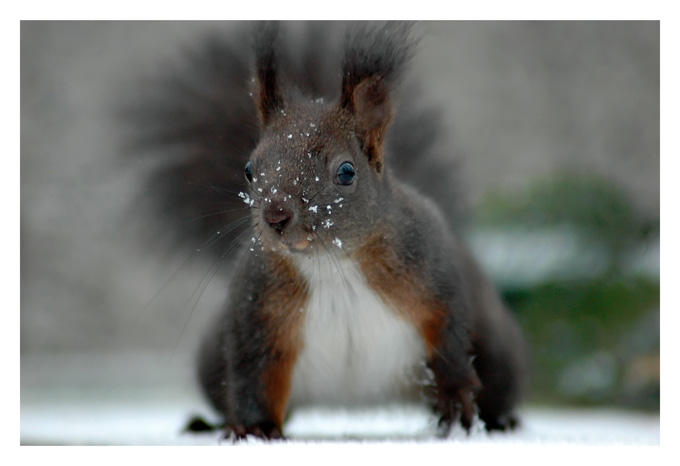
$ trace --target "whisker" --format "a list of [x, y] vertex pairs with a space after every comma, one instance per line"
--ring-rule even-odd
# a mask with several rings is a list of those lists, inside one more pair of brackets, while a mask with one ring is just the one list
[[[241, 240], [245, 237], [247, 233], [249, 233], [255, 229], [260, 224], [255, 222], [250, 228], [245, 230], [239, 234], [237, 236], [231, 243], [229, 247], [222, 256], [222, 259], [232, 253], [237, 247], [241, 245]], [[241, 262], [243, 259], [242, 257], [241, 259], [234, 269], [237, 270], [240, 268]], [[259, 241], [261, 234], [255, 239], [255, 242]]]
[[[247, 251], [243, 254], [241, 256], [234, 268], [234, 270], [241, 270], [243, 263], [249, 255], [249, 253], [254, 253], [254, 246], [259, 243], [260, 238], [262, 234], [262, 231], [256, 237], [251, 238], [252, 245], [249, 246]], [[252, 230], [256, 231], [257, 227], [259, 226], [259, 222], [255, 222], [252, 226], [251, 230], [247, 230], [242, 233], [244, 234]]]
[[348, 298], [348, 304], [352, 304], [351, 296], [348, 285], [348, 281], [337, 257], [334, 253], [336, 251], [330, 251], [327, 247], [325, 243], [320, 236], [318, 232], [315, 232], [318, 239], [324, 249], [325, 249], [326, 253], [338, 272], [340, 276]]
[[[224, 258], [228, 256], [238, 245], [243, 236], [250, 231], [249, 227], [236, 236], [224, 253], [218, 258], [214, 259], [213, 263], [209, 269], [203, 277], [187, 302], [187, 305], [191, 305], [191, 309], [178, 336], [174, 349], [172, 353], [171, 360], [175, 356], [183, 335], [205, 291], [214, 278], [217, 274], [220, 268], [224, 263]], [[243, 225], [242, 222], [238, 227]]]
[[[181, 219], [183, 223], [189, 223], [204, 219], [209, 217], [221, 215], [234, 212], [245, 211], [243, 212], [250, 210], [250, 207], [246, 206], [236, 208], [228, 209], [223, 209], [217, 210], [213, 212], [208, 212], [198, 216], [189, 217], [188, 213], [185, 218]], [[232, 202], [228, 204], [233, 204], [233, 200]]]
[[202, 247], [208, 248], [230, 233], [237, 228], [253, 220], [256, 216], [252, 215], [240, 219], [233, 222], [226, 228], [221, 229], [217, 231], [210, 241], [209, 241]]
[[220, 193], [229, 194], [238, 194], [238, 192], [233, 189], [227, 187], [201, 183], [192, 182], [188, 181], [184, 181], [183, 184], [195, 186], [199, 186], [200, 188], [204, 188], [211, 191]]
[[[350, 261], [360, 275], [364, 275], [360, 268], [355, 259], [346, 249], [345, 247], [338, 247], [340, 253], [344, 254], [344, 257]], [[355, 245], [351, 243], [353, 241], [346, 239], [342, 239], [343, 243], [350, 246], [353, 250]], [[327, 233], [330, 238], [330, 232], [327, 232]]]
[[327, 185], [323, 187], [312, 196], [311, 197], [309, 200], [310, 203], [318, 195], [329, 187], [328, 185]]
[[[129, 339], [134, 331], [139, 327], [144, 318], [146, 318], [150, 310], [160, 297], [177, 278], [182, 271], [186, 268], [190, 261], [197, 258], [203, 250], [209, 248], [221, 239], [227, 238], [229, 233], [247, 224], [254, 216], [246, 216], [228, 224], [222, 230], [225, 234], [221, 236], [212, 236], [206, 240], [197, 247], [191, 248], [192, 250], [184, 257], [171, 275], [165, 279], [160, 287], [147, 301], [143, 308], [139, 311], [136, 319], [133, 325], [131, 325], [127, 338]], [[249, 231], [246, 229], [232, 240], [232, 244], [236, 244], [239, 237]], [[220, 260], [227, 256], [232, 248], [228, 248], [226, 254], [222, 254]], [[192, 301], [190, 297], [189, 303]]]

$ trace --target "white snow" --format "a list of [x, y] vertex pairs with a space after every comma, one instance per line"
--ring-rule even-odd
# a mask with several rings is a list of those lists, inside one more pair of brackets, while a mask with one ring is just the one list
[[[185, 360], [168, 364], [168, 354], [139, 354], [107, 355], [46, 355], [38, 357], [22, 357], [20, 432], [20, 443], [26, 444], [113, 445], [218, 445], [223, 443], [220, 433], [200, 434], [181, 433], [190, 417], [199, 414], [210, 418], [211, 412], [193, 382], [193, 355], [187, 354]], [[286, 445], [335, 444], [344, 445], [362, 443], [400, 445], [424, 444], [481, 447], [488, 445], [530, 446], [534, 445], [660, 445], [660, 419], [658, 414], [646, 414], [609, 409], [562, 409], [530, 406], [519, 410], [523, 426], [514, 432], [489, 434], [477, 428], [469, 436], [460, 428], [455, 429], [449, 439], [439, 439], [434, 434], [436, 419], [424, 407], [393, 404], [352, 410], [313, 407], [294, 410], [284, 429], [289, 440]], [[254, 439], [243, 443], [247, 445], [262, 443]]]
[[[483, 445], [660, 445], [660, 429], [658, 416], [603, 409], [573, 410], [526, 408], [521, 413], [523, 426], [514, 432], [489, 434], [478, 428], [468, 435], [460, 428], [455, 428], [448, 439], [436, 438], [434, 426], [436, 419], [424, 408], [413, 406], [388, 405], [383, 407], [349, 410], [325, 408], [300, 408], [293, 413], [284, 429], [290, 443], [344, 443], [369, 442], [410, 443], [415, 442]], [[194, 434], [182, 432], [190, 416], [199, 412], [199, 398], [154, 401], [149, 399], [130, 399], [117, 401], [75, 400], [68, 402], [59, 399], [21, 407], [21, 444], [117, 445], [218, 445], [223, 442], [221, 433]], [[258, 443], [255, 438], [244, 443]]]

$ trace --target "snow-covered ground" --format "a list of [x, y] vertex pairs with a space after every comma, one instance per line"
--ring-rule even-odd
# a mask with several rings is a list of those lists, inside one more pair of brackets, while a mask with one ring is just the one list
[[[318, 408], [295, 412], [286, 426], [289, 443], [350, 442], [426, 442], [430, 443], [449, 442], [465, 444], [580, 445], [660, 445], [659, 417], [618, 411], [589, 410], [525, 409], [522, 414], [523, 426], [515, 432], [488, 434], [480, 428], [468, 435], [461, 429], [455, 429], [447, 440], [438, 439], [434, 434], [434, 420], [426, 410], [410, 406], [389, 406], [354, 412]], [[21, 411], [21, 440], [23, 444], [133, 445], [210, 445], [231, 444], [230, 440], [223, 440], [221, 434], [193, 434], [181, 432], [191, 410], [182, 404], [138, 402], [120, 404], [100, 405], [89, 403], [50, 405], [35, 405]], [[252, 439], [245, 444], [260, 444], [260, 440]]]
[[[197, 435], [181, 432], [192, 415], [210, 413], [191, 381], [191, 372], [189, 363], [163, 364], [156, 355], [121, 355], [81, 355], [22, 357], [21, 444], [116, 445], [210, 445], [231, 444], [218, 433]], [[421, 443], [483, 445], [660, 445], [660, 416], [613, 410], [591, 409], [569, 410], [526, 406], [521, 412], [522, 427], [514, 432], [488, 434], [480, 426], [468, 435], [460, 428], [454, 430], [449, 438], [442, 440], [435, 436], [435, 419], [424, 407], [391, 405], [352, 411], [334, 409], [310, 408], [295, 411], [284, 428], [290, 444], [347, 443]], [[241, 442], [250, 445], [262, 444], [258, 439]]]

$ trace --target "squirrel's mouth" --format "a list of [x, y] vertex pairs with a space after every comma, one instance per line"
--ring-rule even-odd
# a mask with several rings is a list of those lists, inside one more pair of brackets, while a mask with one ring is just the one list
[[309, 251], [313, 248], [313, 236], [309, 233], [299, 228], [287, 228], [282, 231], [272, 228], [265, 228], [261, 236], [262, 242], [272, 250], [288, 251], [297, 253]]
[[304, 253], [312, 250], [312, 241], [308, 239], [288, 240], [284, 238], [280, 238], [277, 242], [277, 246], [273, 249], [276, 249], [293, 253]]
[[307, 250], [311, 245], [311, 240], [307, 238], [304, 238], [292, 241], [281, 240], [282, 244], [286, 246], [290, 250], [294, 252], [301, 252]]

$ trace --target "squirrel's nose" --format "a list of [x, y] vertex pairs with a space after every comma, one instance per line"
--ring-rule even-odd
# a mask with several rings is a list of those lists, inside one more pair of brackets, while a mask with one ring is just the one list
[[272, 228], [279, 233], [282, 233], [284, 229], [290, 222], [293, 217], [293, 212], [279, 201], [272, 201], [265, 209], [264, 214], [264, 218], [271, 228]]

